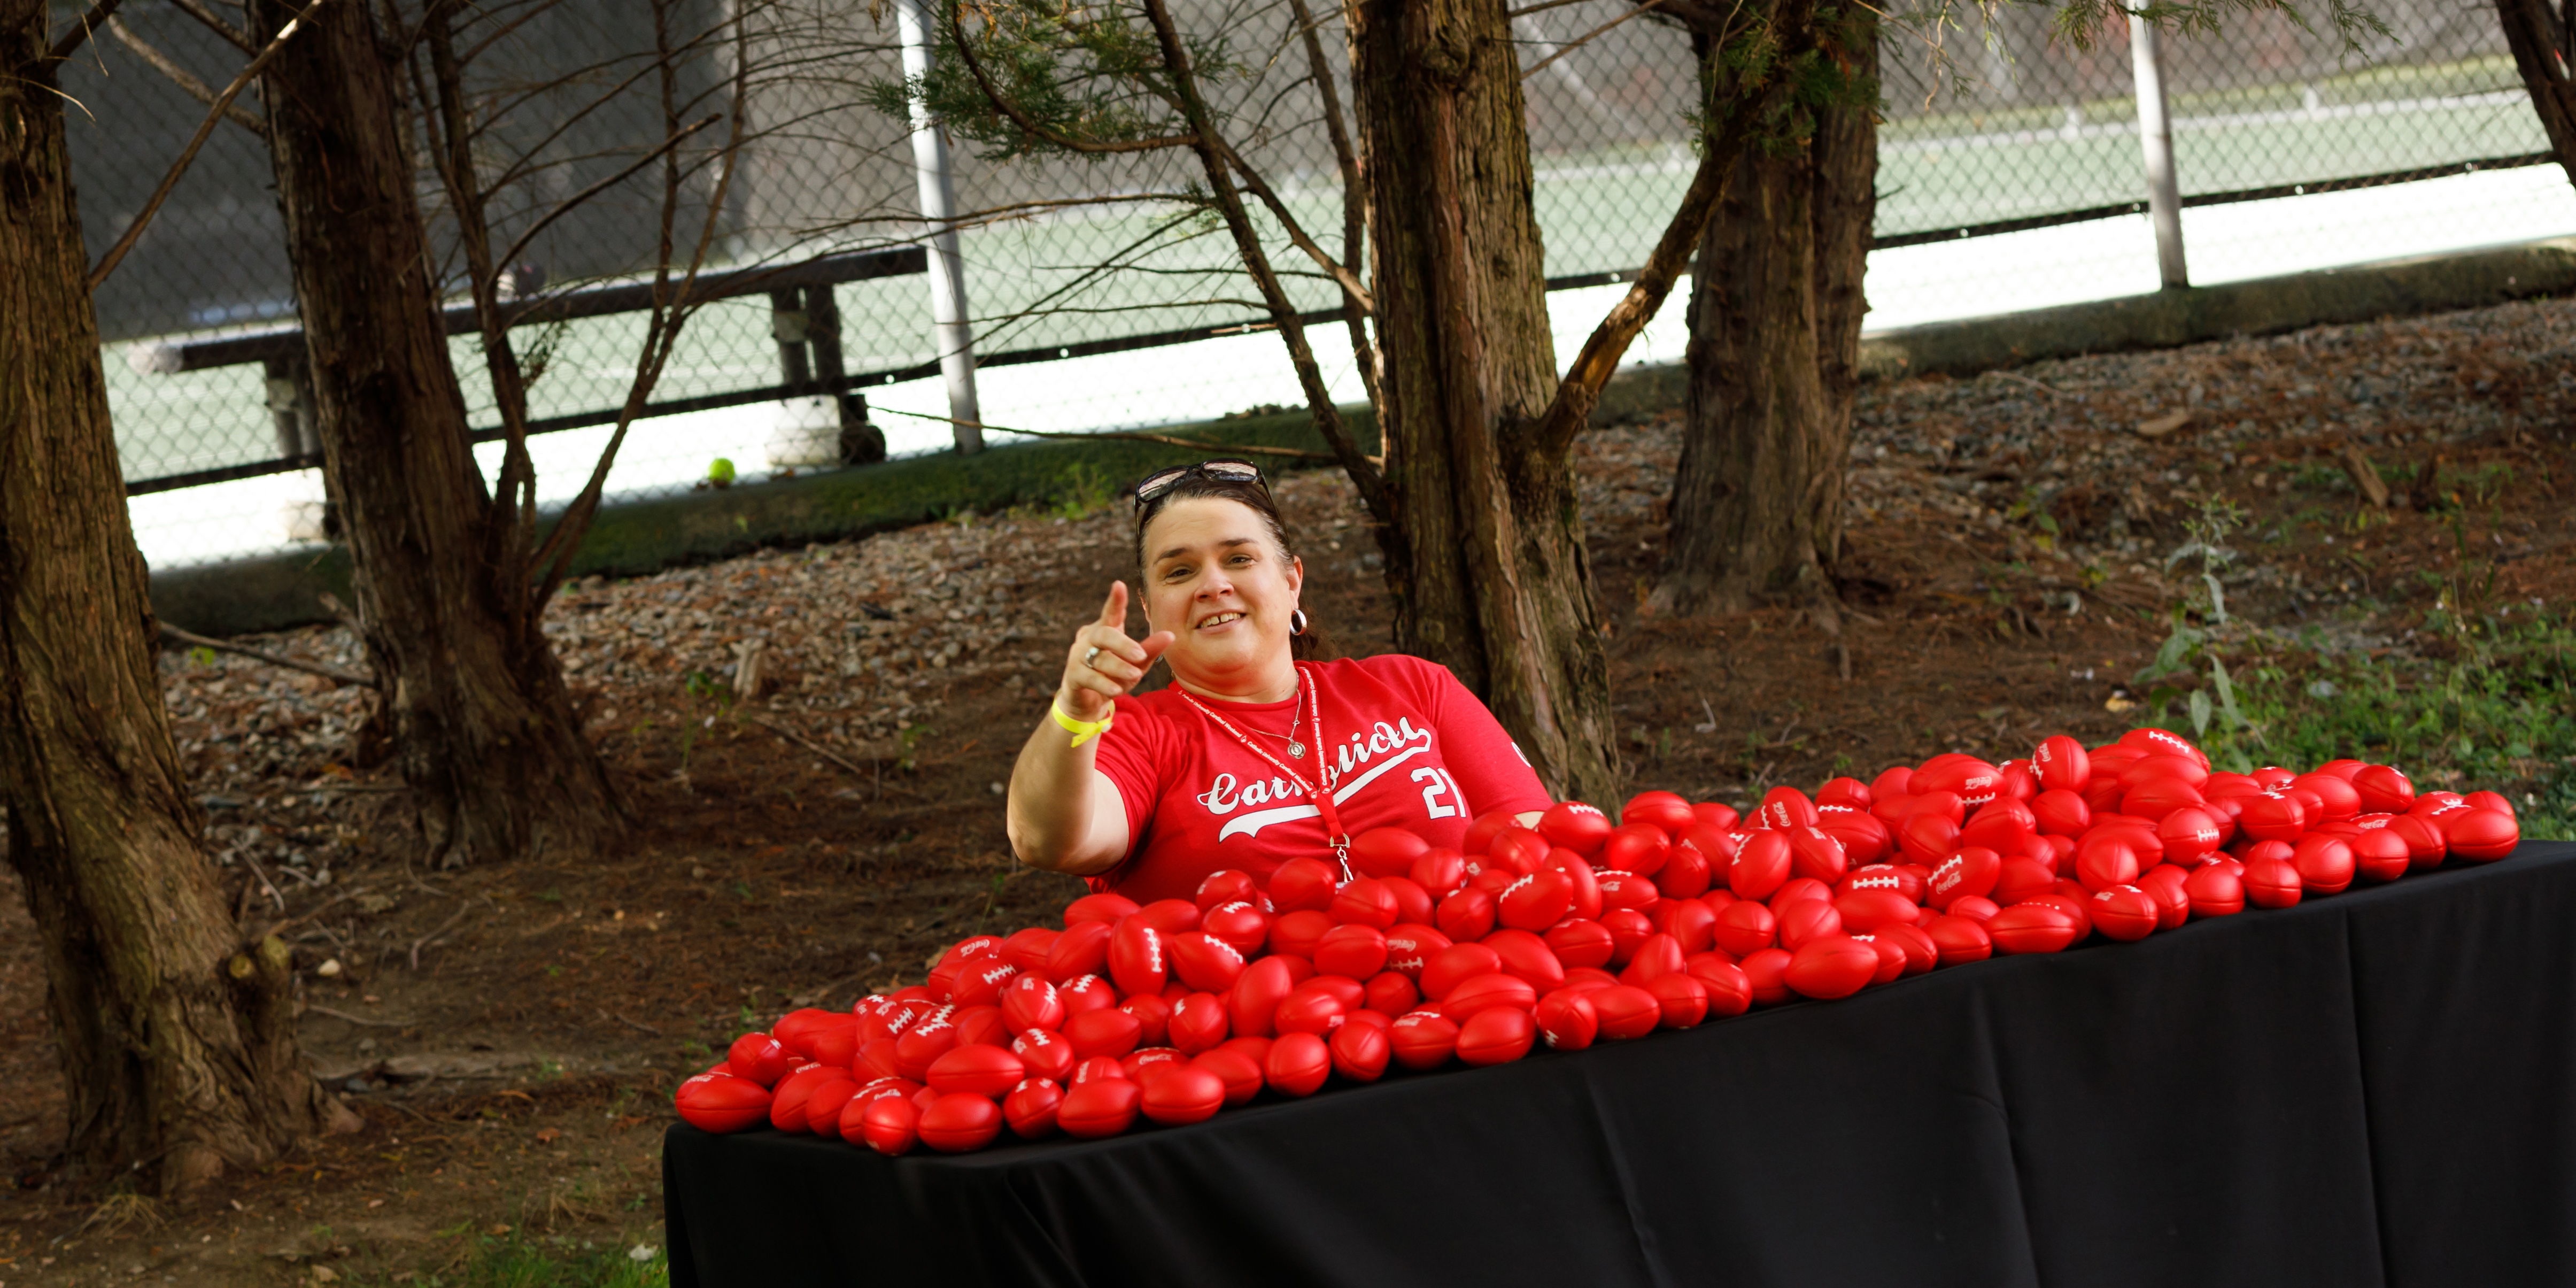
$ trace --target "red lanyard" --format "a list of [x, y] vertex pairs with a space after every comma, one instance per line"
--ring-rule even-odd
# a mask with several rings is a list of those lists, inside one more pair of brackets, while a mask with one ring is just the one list
[[1317, 809], [1345, 883], [1355, 878], [1348, 861], [1350, 838], [1341, 826], [1331, 794], [1320, 785], [1323, 776], [1321, 772], [1328, 746], [1321, 729], [1318, 690], [1306, 668], [1297, 667], [1300, 687], [1308, 703], [1308, 720], [1318, 753], [1318, 784], [1312, 784], [1249, 738], [1243, 731], [1175, 684], [1172, 690], [1297, 786]]

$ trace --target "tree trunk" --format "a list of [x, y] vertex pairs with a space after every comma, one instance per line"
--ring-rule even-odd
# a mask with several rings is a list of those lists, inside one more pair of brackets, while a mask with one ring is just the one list
[[2570, 67], [2571, 50], [2567, 14], [2553, 7], [2551, 0], [2495, 0], [2507, 42], [2554, 153], [2572, 183], [2576, 183], [2576, 78], [2576, 70]]
[[1563, 452], [1546, 448], [1532, 431], [1558, 390], [1520, 79], [1504, 4], [1497, 0], [1347, 0], [1356, 112], [1368, 195], [1386, 466], [1396, 516], [1389, 561], [1398, 648], [1444, 664], [1485, 700], [1554, 793], [1609, 803], [1619, 788], [1606, 662], [1576, 495]]
[[244, 952], [201, 845], [202, 821], [177, 762], [162, 701], [146, 572], [129, 528], [69, 170], [41, 0], [0, 0], [0, 443], [8, 454], [0, 476], [0, 799], [8, 806], [8, 851], [40, 935], [49, 984], [47, 1001], [67, 1094], [69, 1155], [91, 1177], [141, 1172], [162, 1193], [186, 1189], [230, 1165], [256, 1168], [325, 1126], [354, 1127], [356, 1120], [309, 1077], [293, 1039], [287, 947], [273, 936]]
[[[400, 66], [373, 26], [373, 7], [346, 2], [323, 6], [265, 73], [274, 169], [310, 358], [329, 496], [351, 545], [358, 624], [387, 705], [399, 769], [419, 800], [424, 838], [448, 866], [539, 851], [590, 854], [622, 829], [624, 813], [597, 753], [584, 736], [543, 630], [521, 529], [502, 520], [472, 453], [465, 407], [450, 357], [395, 79]], [[265, 40], [295, 13], [284, 0], [255, 0], [249, 7], [256, 37]]]
[[[1684, 614], [1741, 609], [1756, 601], [1792, 596], [1812, 605], [1829, 631], [1839, 631], [1830, 578], [1840, 552], [1842, 509], [1864, 303], [1862, 281], [1874, 210], [1875, 112], [1865, 105], [1816, 108], [1814, 134], [1801, 146], [1748, 148], [1700, 243], [1692, 285], [1684, 446], [1669, 507], [1670, 537], [1663, 573], [1649, 603], [1657, 611]], [[1875, 29], [1864, 9], [1836, 45], [1854, 66], [1875, 67]], [[1702, 76], [1724, 78], [1726, 70], [1704, 58]]]

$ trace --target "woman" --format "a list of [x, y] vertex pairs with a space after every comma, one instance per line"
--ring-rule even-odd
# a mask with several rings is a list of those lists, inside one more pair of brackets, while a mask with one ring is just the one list
[[[1049, 718], [1041, 720], [1017, 760], [1008, 797], [1008, 830], [1016, 854], [1031, 866], [1085, 876], [1093, 887], [1137, 900], [1191, 897], [1208, 873], [1233, 868], [1264, 880], [1281, 862], [1301, 856], [1336, 861], [1349, 836], [1376, 827], [1405, 827], [1437, 845], [1457, 845], [1471, 819], [1497, 809], [1540, 811], [1550, 803], [1536, 775], [1489, 712], [1444, 667], [1402, 654], [1324, 662], [1299, 661], [1294, 641], [1309, 629], [1298, 602], [1304, 575], [1259, 469], [1243, 461], [1215, 460], [1155, 473], [1134, 489], [1138, 555], [1149, 636], [1139, 641], [1124, 634], [1128, 586], [1114, 581], [1099, 617], [1076, 631]], [[1172, 685], [1141, 697], [1128, 693], [1158, 658], [1172, 666]]]

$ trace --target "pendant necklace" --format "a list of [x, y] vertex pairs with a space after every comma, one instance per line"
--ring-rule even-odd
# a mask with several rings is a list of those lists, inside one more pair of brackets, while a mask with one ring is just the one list
[[[1319, 783], [1313, 783], [1265, 751], [1236, 725], [1175, 684], [1173, 691], [1184, 701], [1234, 737], [1238, 743], [1278, 770], [1314, 804], [1325, 826], [1327, 840], [1346, 882], [1354, 877], [1348, 861], [1349, 836], [1342, 828], [1329, 788]], [[1305, 714], [1310, 718], [1320, 742], [1322, 733], [1317, 687], [1305, 668], [1298, 667], [1299, 685], [1305, 699]], [[1303, 747], [1292, 738], [1297, 725], [1292, 721], [1290, 755], [1302, 756]]]

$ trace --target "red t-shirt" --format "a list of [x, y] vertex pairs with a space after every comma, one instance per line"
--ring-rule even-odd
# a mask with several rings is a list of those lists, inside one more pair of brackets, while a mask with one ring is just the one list
[[[1409, 655], [1299, 664], [1315, 687], [1323, 733], [1297, 728], [1308, 755], [1292, 759], [1283, 738], [1305, 697], [1260, 705], [1200, 699], [1280, 762], [1314, 784], [1319, 758], [1339, 820], [1351, 835], [1376, 827], [1403, 826], [1436, 845], [1457, 846], [1472, 819], [1498, 809], [1543, 810], [1551, 803], [1537, 776], [1495, 718], [1445, 667]], [[1120, 866], [1089, 881], [1095, 891], [1113, 891], [1142, 903], [1163, 898], [1191, 898], [1207, 874], [1233, 868], [1262, 880], [1290, 857], [1332, 858], [1322, 817], [1303, 791], [1175, 691], [1119, 696], [1113, 725], [1100, 738], [1096, 766], [1118, 787], [1126, 807], [1132, 848]]]

